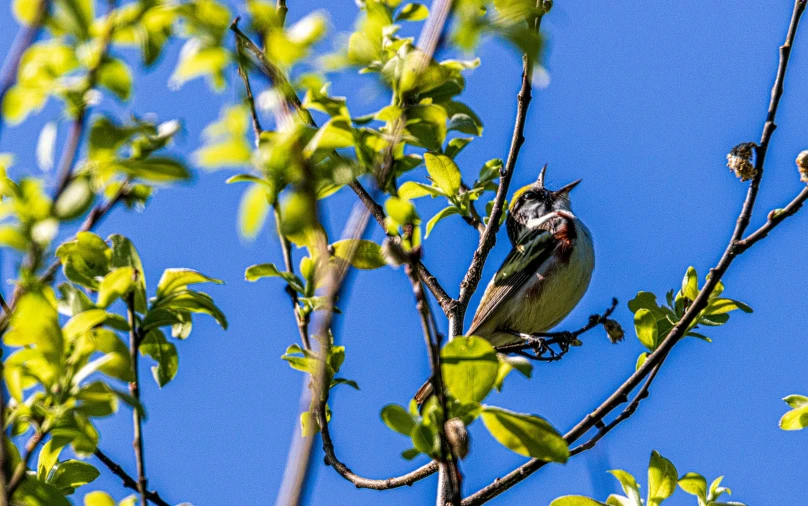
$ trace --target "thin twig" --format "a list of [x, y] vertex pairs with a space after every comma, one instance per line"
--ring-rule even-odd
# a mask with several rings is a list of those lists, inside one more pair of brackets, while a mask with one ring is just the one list
[[[130, 329], [129, 333], [130, 341], [130, 356], [133, 380], [129, 384], [129, 390], [136, 403], [140, 403], [139, 375], [138, 366], [139, 347], [142, 340], [137, 326], [137, 318], [135, 312], [135, 295], [133, 290], [127, 297], [127, 313]], [[134, 432], [133, 445], [137, 466], [137, 489], [140, 495], [142, 506], [147, 506], [147, 480], [145, 472], [144, 446], [142, 434], [142, 419], [140, 410], [136, 408], [133, 412], [133, 424]], [[135, 278], [142, 274], [135, 271]]]
[[[0, 103], [2, 103], [8, 91], [15, 83], [17, 76], [21, 59], [23, 55], [32, 44], [37, 37], [47, 17], [50, 8], [51, 0], [40, 0], [36, 8], [36, 12], [31, 24], [21, 30], [18, 35], [11, 50], [10, 50], [0, 73]], [[3, 116], [0, 114], [0, 133], [2, 132], [3, 122]]]
[[405, 270], [411, 282], [418, 312], [421, 322], [431, 370], [432, 389], [436, 396], [441, 410], [442, 418], [437, 428], [440, 441], [439, 456], [439, 465], [446, 485], [443, 498], [439, 497], [439, 505], [448, 502], [454, 505], [459, 505], [461, 498], [461, 478], [458, 466], [458, 460], [447, 440], [445, 429], [447, 410], [446, 398], [443, 386], [440, 355], [441, 341], [440, 335], [437, 331], [428, 303], [423, 291], [423, 287], [413, 262], [406, 266]]
[[747, 249], [760, 240], [764, 238], [779, 224], [787, 218], [794, 215], [802, 206], [805, 201], [808, 200], [808, 188], [804, 188], [786, 207], [779, 211], [771, 213], [765, 224], [755, 231], [736, 243], [736, 248], [739, 253]]
[[46, 434], [42, 433], [38, 428], [27, 442], [24, 449], [22, 458], [16, 467], [11, 477], [8, 482], [6, 493], [7, 500], [10, 501], [14, 493], [25, 478], [30, 460], [34, 452]]
[[[678, 343], [707, 304], [711, 294], [736, 257], [749, 249], [754, 242], [741, 249], [738, 245], [749, 223], [756, 199], [765, 160], [766, 148], [775, 128], [774, 119], [783, 90], [783, 83], [791, 47], [799, 21], [806, 7], [806, 0], [796, 0], [785, 44], [780, 49], [780, 62], [774, 86], [756, 162], [757, 174], [750, 185], [731, 239], [716, 267], [711, 269], [709, 277], [697, 296], [683, 316], [653, 353], [648, 356], [644, 364], [633, 374], [605, 401], [564, 436], [568, 444], [572, 444], [594, 427], [602, 426], [604, 418], [619, 405], [626, 402], [628, 394], [632, 391], [647, 377], [656, 373], [669, 354], [672, 348]], [[533, 459], [469, 497], [463, 502], [463, 506], [470, 506], [484, 503], [514, 486], [545, 465], [544, 461]], [[633, 410], [624, 417], [620, 417], [619, 423], [632, 414]]]
[[[526, 53], [523, 57], [523, 67], [521, 88], [517, 96], [517, 110], [510, 149], [505, 163], [500, 172], [500, 182], [493, 203], [493, 207], [484, 232], [480, 238], [478, 246], [473, 255], [472, 261], [461, 283], [458, 301], [450, 318], [450, 336], [462, 335], [465, 315], [469, 303], [478, 286], [482, 276], [484, 265], [490, 252], [494, 247], [510, 183], [513, 176], [520, 150], [525, 140], [524, 130], [528, 108], [531, 100], [533, 68], [534, 64]], [[540, 29], [541, 16], [537, 16], [534, 25], [536, 32]]]
[[[572, 342], [576, 340], [579, 336], [597, 327], [606, 323], [618, 304], [618, 300], [614, 297], [610, 306], [603, 314], [594, 314], [590, 316], [586, 325], [573, 331], [542, 332], [531, 334], [524, 334], [513, 331], [509, 333], [522, 339], [522, 342], [495, 347], [497, 351], [503, 353], [516, 353], [528, 350], [533, 350], [535, 354], [519, 353], [534, 360], [550, 362], [560, 360], [569, 350]], [[558, 345], [560, 349], [559, 353], [552, 349], [550, 345]], [[544, 357], [547, 353], [550, 357]]]
[[[125, 487], [133, 490], [138, 491], [138, 482], [127, 473], [123, 468], [104, 453], [98, 448], [95, 449], [94, 454], [110, 471], [121, 479]], [[161, 497], [157, 491], [147, 491], [146, 495], [149, 501], [159, 506], [172, 506]]]

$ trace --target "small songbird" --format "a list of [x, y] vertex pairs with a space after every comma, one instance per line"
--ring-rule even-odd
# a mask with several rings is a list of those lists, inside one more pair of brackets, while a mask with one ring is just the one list
[[530, 334], [548, 331], [559, 323], [573, 310], [587, 290], [595, 264], [594, 248], [590, 230], [572, 213], [569, 193], [581, 180], [575, 181], [555, 191], [545, 188], [546, 164], [536, 182], [515, 192], [506, 222], [508, 235], [513, 247], [487, 287], [467, 334], [487, 338], [495, 347], [520, 341], [513, 333]]
[[[594, 248], [590, 230], [572, 213], [569, 193], [581, 180], [577, 180], [555, 191], [548, 190], [544, 185], [546, 165], [542, 168], [537, 181], [516, 191], [509, 209], [506, 226], [512, 249], [487, 287], [467, 334], [485, 338], [495, 346], [519, 343], [523, 339], [517, 334], [531, 334], [548, 331], [562, 321], [576, 306], [587, 290], [595, 264]], [[431, 383], [427, 382], [416, 395], [415, 400], [420, 404], [432, 393]]]

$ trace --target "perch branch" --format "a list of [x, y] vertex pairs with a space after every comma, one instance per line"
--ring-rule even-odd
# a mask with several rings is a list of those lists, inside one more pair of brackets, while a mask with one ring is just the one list
[[[112, 473], [120, 478], [125, 487], [133, 490], [138, 491], [138, 482], [133, 478], [118, 464], [98, 448], [95, 449], [94, 454]], [[147, 491], [146, 494], [149, 501], [159, 506], [170, 506], [170, 504], [161, 497], [157, 491]]]

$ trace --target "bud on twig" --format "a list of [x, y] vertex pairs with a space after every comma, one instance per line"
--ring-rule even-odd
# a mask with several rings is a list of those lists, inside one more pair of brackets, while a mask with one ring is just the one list
[[382, 244], [382, 254], [389, 265], [396, 267], [409, 262], [409, 256], [403, 248], [401, 244], [401, 238], [397, 236], [387, 237]]
[[800, 180], [803, 182], [808, 183], [808, 150], [804, 150], [800, 152], [796, 159], [796, 163], [800, 174]]
[[751, 161], [753, 150], [757, 145], [751, 141], [746, 143], [742, 143], [734, 147], [727, 156], [727, 165], [741, 181], [745, 181], [754, 178], [757, 172]]
[[445, 422], [444, 428], [447, 440], [451, 448], [453, 454], [462, 460], [468, 455], [469, 449], [469, 436], [465, 425], [461, 419], [457, 418], [453, 418]]
[[625, 338], [625, 333], [621, 326], [617, 321], [610, 319], [606, 319], [603, 325], [609, 339], [613, 344], [621, 341]]

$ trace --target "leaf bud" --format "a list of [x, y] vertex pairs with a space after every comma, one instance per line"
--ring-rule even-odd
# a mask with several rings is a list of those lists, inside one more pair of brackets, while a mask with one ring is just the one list
[[468, 455], [469, 449], [469, 435], [466, 426], [460, 418], [451, 418], [444, 425], [444, 429], [447, 440], [451, 448], [453, 455], [457, 456], [459, 459], [463, 459]]
[[389, 265], [396, 267], [409, 262], [409, 256], [402, 246], [400, 236], [393, 236], [391, 237], [387, 237], [382, 244], [382, 254]]
[[800, 180], [803, 182], [808, 183], [808, 150], [804, 150], [799, 153], [796, 159], [796, 163], [800, 174]]
[[607, 319], [603, 324], [605, 330], [610, 341], [614, 344], [623, 340], [625, 336], [625, 333], [620, 324], [615, 320]]
[[727, 165], [741, 181], [745, 181], [754, 178], [757, 172], [751, 161], [753, 152], [753, 149], [757, 147], [756, 143], [750, 142], [742, 143], [734, 147], [727, 156]]

